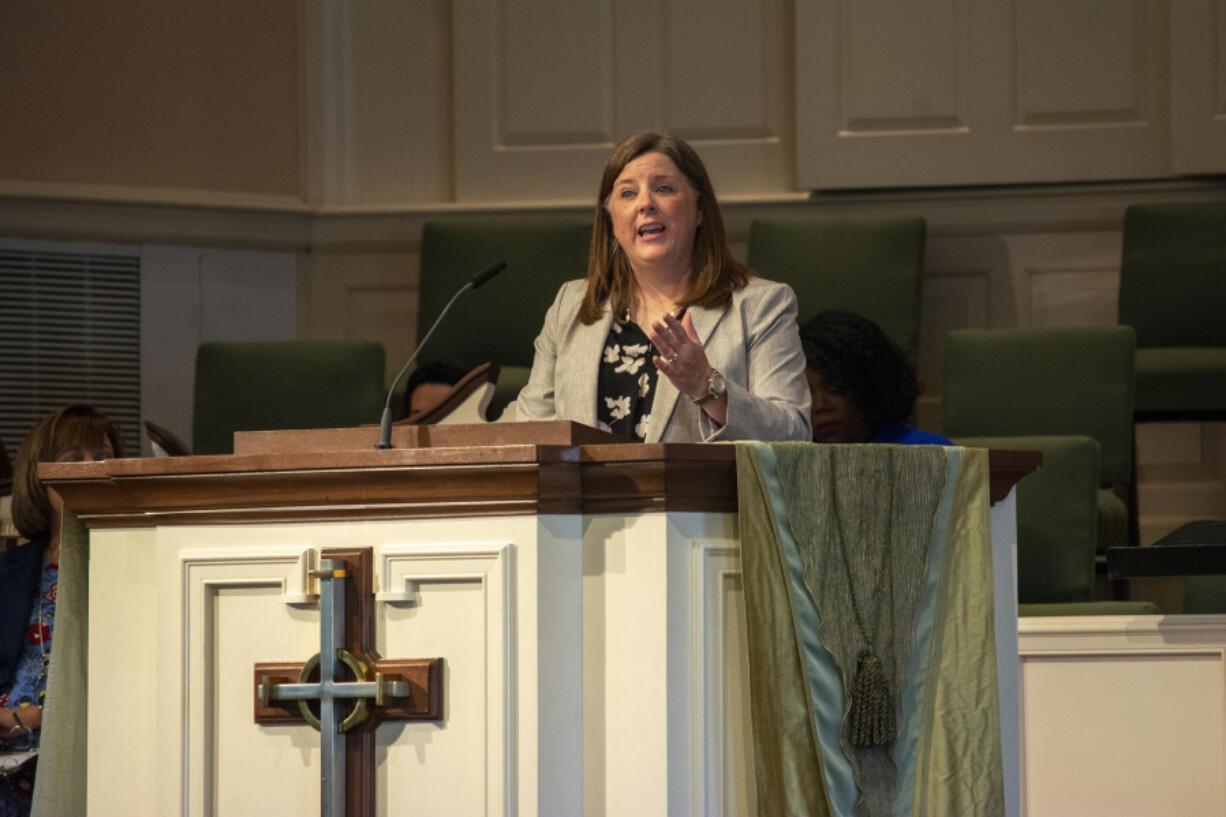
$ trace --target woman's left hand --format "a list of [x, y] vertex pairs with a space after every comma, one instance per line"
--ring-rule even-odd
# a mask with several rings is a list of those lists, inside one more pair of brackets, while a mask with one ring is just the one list
[[707, 391], [708, 381], [712, 370], [702, 345], [694, 329], [691, 315], [687, 312], [680, 321], [673, 314], [665, 314], [662, 319], [653, 324], [649, 336], [658, 353], [652, 360], [658, 371], [667, 377], [681, 393], [694, 398], [699, 397]]

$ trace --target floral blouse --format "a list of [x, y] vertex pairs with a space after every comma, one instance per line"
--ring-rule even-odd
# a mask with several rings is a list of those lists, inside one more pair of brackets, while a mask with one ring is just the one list
[[657, 352], [641, 328], [628, 319], [624, 323], [614, 320], [605, 342], [598, 378], [597, 411], [598, 426], [605, 431], [644, 441], [658, 374], [651, 357]]
[[[10, 685], [0, 689], [0, 708], [17, 708], [42, 704], [47, 682], [47, 662], [50, 656], [52, 635], [54, 627], [58, 580], [58, 564], [45, 562], [43, 566], [38, 595], [30, 613], [24, 646]], [[35, 730], [31, 736], [4, 740], [3, 751], [21, 751], [37, 747], [39, 730]]]

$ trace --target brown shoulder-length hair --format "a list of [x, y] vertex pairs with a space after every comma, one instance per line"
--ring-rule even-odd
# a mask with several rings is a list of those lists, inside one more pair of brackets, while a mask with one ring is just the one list
[[592, 239], [587, 272], [587, 290], [578, 315], [583, 323], [589, 325], [600, 319], [607, 303], [615, 316], [621, 316], [631, 307], [636, 287], [634, 276], [624, 252], [615, 237], [607, 208], [614, 184], [626, 165], [643, 154], [656, 151], [670, 158], [688, 180], [695, 193], [699, 216], [688, 286], [681, 306], [725, 307], [733, 292], [746, 285], [753, 272], [733, 258], [728, 248], [721, 214], [711, 182], [703, 163], [691, 146], [678, 136], [668, 133], [645, 132], [633, 134], [615, 148], [605, 166], [595, 207]]
[[43, 418], [34, 425], [20, 445], [15, 459], [12, 504], [13, 522], [20, 533], [27, 538], [32, 538], [50, 529], [52, 510], [46, 487], [38, 477], [38, 463], [54, 461], [65, 451], [78, 446], [94, 448], [109, 440], [116, 457], [124, 456], [123, 440], [118, 428], [104, 415], [87, 405], [74, 403]]

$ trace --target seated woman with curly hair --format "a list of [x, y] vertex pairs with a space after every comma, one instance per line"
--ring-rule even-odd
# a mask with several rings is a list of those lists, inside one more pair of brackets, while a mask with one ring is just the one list
[[905, 423], [913, 412], [919, 389], [915, 372], [905, 353], [872, 321], [858, 314], [840, 311], [825, 311], [806, 321], [799, 330], [806, 361], [806, 376], [812, 397], [811, 414], [814, 443], [877, 443], [953, 445], [947, 438], [909, 427]]

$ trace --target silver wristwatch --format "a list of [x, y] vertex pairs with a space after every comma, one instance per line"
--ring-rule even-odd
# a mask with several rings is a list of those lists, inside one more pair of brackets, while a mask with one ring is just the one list
[[694, 404], [701, 406], [711, 401], [724, 396], [727, 391], [725, 379], [721, 373], [712, 368], [707, 381], [707, 388], [706, 392], [697, 397], [689, 396]]

